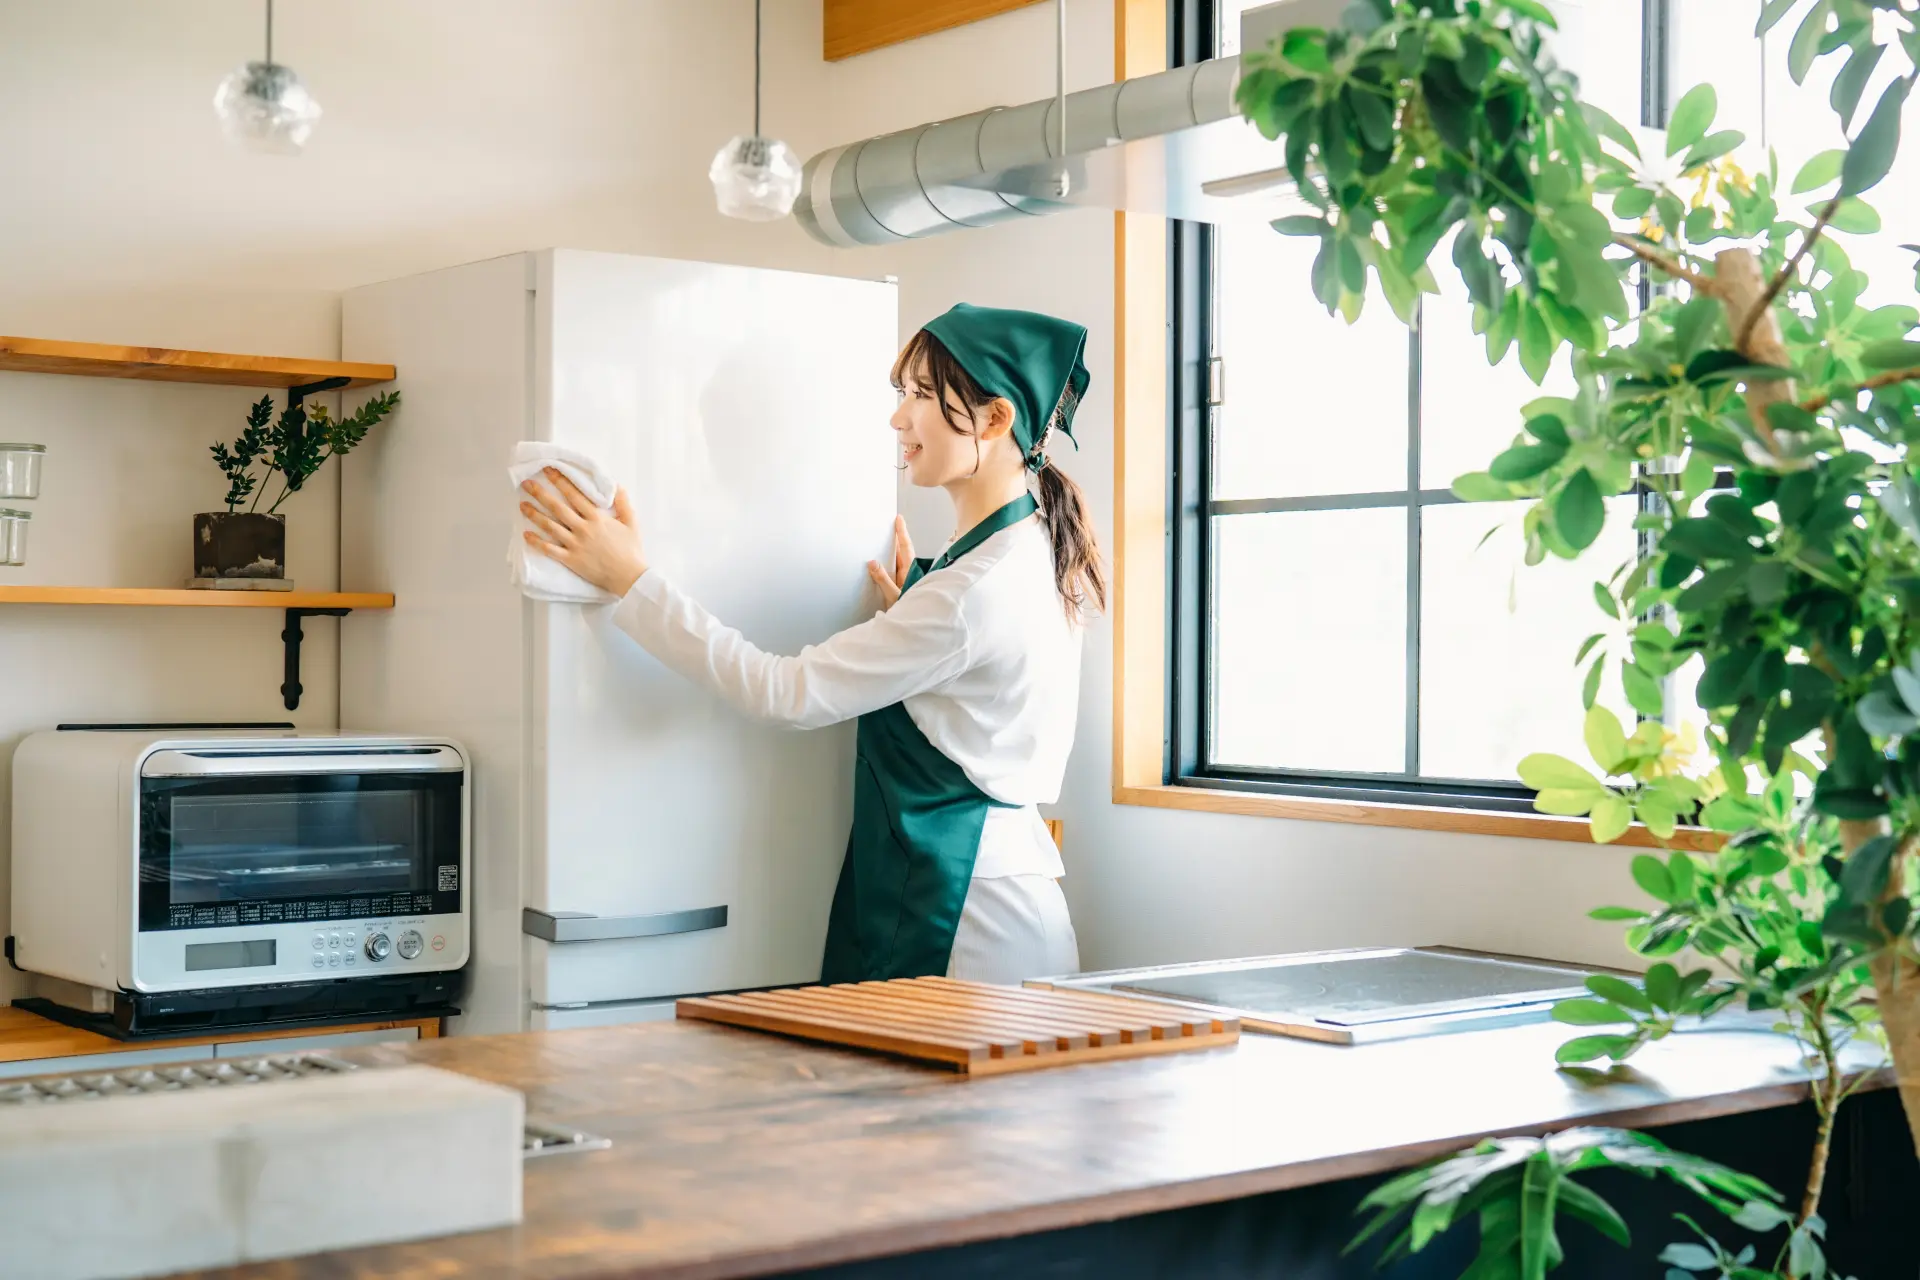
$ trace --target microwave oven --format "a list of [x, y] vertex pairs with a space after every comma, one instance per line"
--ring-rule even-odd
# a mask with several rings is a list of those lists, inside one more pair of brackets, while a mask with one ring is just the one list
[[469, 954], [469, 762], [460, 745], [445, 738], [61, 729], [27, 736], [13, 755], [11, 958], [16, 967], [110, 993], [115, 1021], [129, 1031], [438, 1011], [454, 997]]

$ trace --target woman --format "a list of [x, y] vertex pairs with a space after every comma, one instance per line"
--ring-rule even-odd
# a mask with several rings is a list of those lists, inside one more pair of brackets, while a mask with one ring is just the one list
[[[853, 825], [830, 916], [822, 981], [841, 982], [939, 974], [999, 983], [1078, 969], [1077, 944], [1060, 887], [1061, 860], [1034, 806], [1057, 798], [1075, 725], [1082, 627], [1087, 616], [1105, 606], [1106, 586], [1085, 497], [1045, 453], [1052, 433], [1067, 434], [1090, 377], [1082, 361], [1086, 329], [1047, 315], [960, 305], [931, 322], [907, 343], [891, 373], [902, 400], [892, 419], [912, 483], [948, 491], [959, 536], [933, 561], [914, 560], [903, 521], [896, 519], [892, 566], [868, 565], [884, 611], [790, 658], [761, 652], [649, 569], [628, 500], [621, 492], [610, 512], [596, 508], [558, 474], [527, 483], [531, 544], [579, 576], [620, 597], [613, 620], [656, 658], [747, 714], [809, 728], [859, 717]], [[1028, 473], [1036, 475], [1040, 501], [1028, 492]]]

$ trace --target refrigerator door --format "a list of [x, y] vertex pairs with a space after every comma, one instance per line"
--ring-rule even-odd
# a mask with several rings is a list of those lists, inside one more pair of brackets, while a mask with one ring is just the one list
[[[864, 566], [887, 549], [897, 498], [889, 365], [897, 346], [897, 291], [888, 283], [564, 250], [542, 256], [536, 336], [536, 428], [542, 437], [589, 453], [630, 492], [651, 564], [723, 621], [769, 652], [792, 654], [870, 616], [876, 607]], [[828, 909], [850, 821], [854, 725], [804, 731], [750, 721], [660, 665], [610, 623], [610, 608], [533, 605], [531, 727], [537, 736], [528, 782], [526, 907], [541, 926], [527, 936], [531, 1001], [536, 1009], [806, 981], [817, 977]]]

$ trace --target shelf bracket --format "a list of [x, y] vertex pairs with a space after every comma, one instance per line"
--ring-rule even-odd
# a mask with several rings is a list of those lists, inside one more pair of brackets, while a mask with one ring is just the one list
[[300, 655], [303, 638], [303, 618], [318, 616], [344, 617], [352, 611], [347, 608], [286, 608], [285, 613], [285, 624], [282, 634], [284, 645], [284, 681], [281, 688], [285, 708], [290, 711], [298, 709], [302, 690], [300, 679]]

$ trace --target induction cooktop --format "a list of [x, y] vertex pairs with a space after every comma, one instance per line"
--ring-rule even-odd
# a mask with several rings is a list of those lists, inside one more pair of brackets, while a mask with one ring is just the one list
[[1342, 950], [1108, 971], [1037, 980], [1027, 985], [1153, 996], [1240, 1017], [1244, 1029], [1337, 1043], [1354, 1043], [1548, 1020], [1554, 1001], [1584, 993], [1584, 978], [1598, 970], [1553, 962], [1436, 947]]

